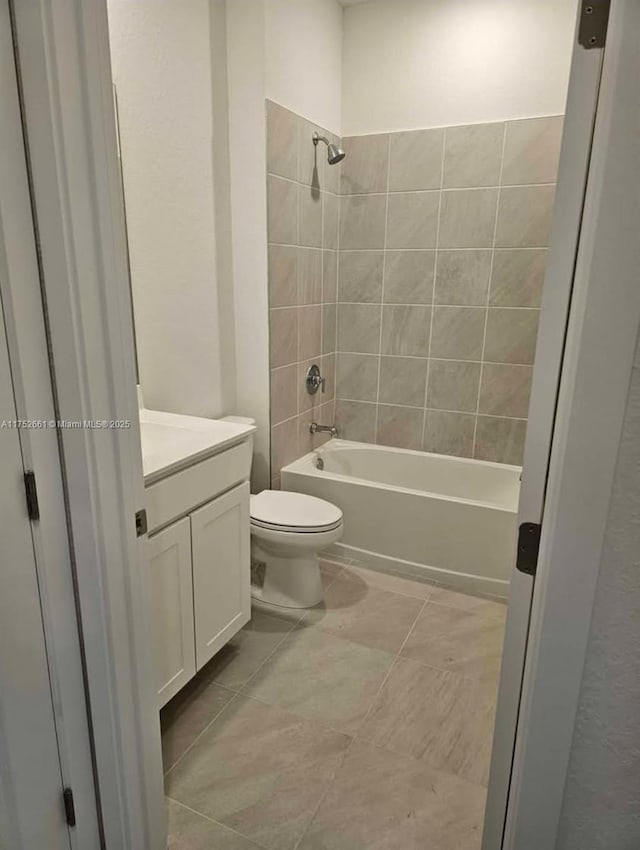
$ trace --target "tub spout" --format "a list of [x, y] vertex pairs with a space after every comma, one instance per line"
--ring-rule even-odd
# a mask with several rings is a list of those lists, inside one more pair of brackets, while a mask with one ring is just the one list
[[338, 428], [334, 425], [321, 425], [313, 421], [310, 426], [310, 433], [313, 434], [324, 432], [330, 433], [332, 437], [337, 438], [338, 436]]

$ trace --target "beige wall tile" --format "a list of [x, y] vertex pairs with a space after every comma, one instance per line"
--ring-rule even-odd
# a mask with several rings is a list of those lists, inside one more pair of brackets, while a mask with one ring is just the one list
[[433, 287], [436, 251], [424, 250], [414, 250], [412, 251], [387, 251], [385, 255], [384, 284], [384, 301], [388, 303], [411, 304], [430, 304], [433, 299]]
[[483, 367], [480, 392], [479, 413], [485, 414], [518, 418], [527, 418], [528, 412], [532, 372], [532, 367], [522, 365], [500, 364], [485, 363]]
[[337, 250], [338, 246], [339, 208], [339, 196], [331, 193], [323, 192], [323, 238], [322, 243], [324, 248]]
[[268, 269], [269, 281], [269, 302], [271, 307], [279, 307], [296, 305], [298, 297], [297, 276], [297, 248], [289, 246], [277, 245], [269, 245], [269, 265]]
[[488, 312], [484, 357], [486, 361], [504, 363], [533, 364], [535, 353], [539, 315], [539, 310], [523, 308], [490, 308]]
[[471, 457], [473, 450], [473, 441], [476, 416], [469, 414], [427, 410], [426, 414], [423, 447], [425, 451], [463, 457]]
[[388, 195], [387, 248], [392, 249], [405, 249], [432, 248], [436, 245], [439, 192], [410, 192], [408, 193], [396, 193]]
[[321, 389], [316, 395], [318, 404], [325, 405], [334, 400], [336, 393], [336, 376], [337, 356], [334, 352], [322, 356], [319, 363], [321, 374], [325, 379], [325, 384], [324, 393]]
[[429, 353], [429, 348], [431, 317], [431, 307], [418, 305], [385, 305], [383, 311], [382, 334], [382, 354], [426, 357]]
[[309, 248], [298, 248], [298, 301], [299, 305], [318, 304], [322, 302], [322, 271], [323, 253], [321, 249]]
[[412, 408], [380, 404], [378, 408], [376, 439], [377, 444], [414, 450], [421, 450], [422, 433], [424, 417], [424, 410]]
[[390, 139], [390, 162], [389, 191], [411, 191], [423, 189], [440, 189], [444, 135], [444, 129], [434, 129], [391, 133]]
[[333, 303], [337, 301], [337, 283], [338, 255], [338, 251], [325, 250], [323, 253], [323, 284], [322, 299], [323, 303]]
[[322, 308], [320, 304], [316, 306], [309, 306], [299, 307], [298, 361], [312, 358], [320, 355], [322, 351]]
[[337, 349], [341, 351], [361, 353], [379, 353], [380, 336], [381, 306], [370, 304], [339, 304], [338, 311]]
[[493, 244], [495, 222], [498, 193], [497, 189], [462, 189], [443, 192], [440, 217], [439, 248], [490, 248]]
[[322, 219], [323, 193], [310, 186], [298, 185], [298, 244], [302, 246], [322, 247]]
[[382, 356], [380, 364], [379, 403], [405, 405], [423, 408], [425, 403], [425, 395], [427, 368], [427, 358], [417, 358], [394, 357]]
[[525, 250], [512, 249], [508, 250], [496, 250], [494, 254], [489, 304], [493, 306], [508, 307], [539, 307], [541, 303], [547, 256], [547, 249], [531, 249]]
[[375, 355], [340, 353], [337, 356], [337, 366], [336, 389], [338, 398], [373, 402], [377, 400], [379, 366], [379, 357]]
[[340, 255], [338, 277], [338, 297], [341, 302], [381, 302], [382, 292], [384, 253], [381, 251], [342, 251]]
[[268, 233], [268, 242], [273, 243], [296, 245], [298, 238], [297, 215], [297, 184], [291, 181], [282, 178], [269, 175], [267, 179]]
[[297, 345], [298, 339], [298, 307], [280, 308], [270, 310], [270, 343], [271, 367], [284, 366], [298, 361]]
[[297, 371], [298, 367], [295, 364], [271, 370], [271, 424], [277, 424], [296, 415], [298, 411]]
[[298, 172], [298, 126], [299, 122], [296, 114], [271, 101], [267, 100], [266, 106], [267, 122], [267, 172], [296, 180]]
[[298, 426], [297, 417], [290, 419], [271, 428], [271, 465], [272, 475], [280, 473], [282, 467], [290, 463], [298, 457]]
[[436, 277], [435, 298], [436, 303], [452, 305], [485, 305], [490, 276], [492, 252], [488, 250], [472, 250], [460, 251], [452, 250], [439, 252], [438, 256]]
[[342, 162], [341, 188], [342, 194], [356, 194], [386, 192], [387, 188], [389, 134], [370, 135], [344, 138], [342, 144], [347, 156]]
[[431, 357], [458, 360], [471, 360], [480, 361], [482, 353], [486, 313], [485, 309], [474, 307], [448, 306], [436, 306], [434, 310], [431, 349]]
[[343, 196], [340, 201], [340, 246], [341, 250], [362, 249], [384, 249], [385, 235], [386, 207], [386, 195], [375, 195]]
[[466, 188], [498, 185], [499, 181], [504, 131], [504, 122], [472, 125], [447, 128], [446, 132], [443, 183], [444, 188]]
[[371, 443], [375, 443], [376, 404], [337, 399], [335, 407], [335, 423], [339, 431], [340, 438], [344, 439]]
[[532, 186], [530, 187], [509, 187], [501, 189], [496, 234], [496, 247], [509, 247], [524, 248], [547, 247], [551, 225], [555, 191], [555, 186]]
[[322, 351], [324, 355], [336, 351], [337, 311], [337, 304], [323, 304], [322, 335]]
[[499, 418], [482, 415], [478, 417], [474, 453], [474, 457], [481, 460], [518, 465], [523, 463], [524, 444], [526, 433], [526, 420], [520, 419]]
[[547, 183], [554, 183], [557, 178], [558, 165], [563, 129], [563, 116], [558, 116], [511, 121], [507, 121], [502, 181], [503, 185]]
[[453, 411], [475, 412], [477, 408], [481, 363], [431, 359], [429, 367], [429, 381], [427, 395], [427, 407], [434, 409]]

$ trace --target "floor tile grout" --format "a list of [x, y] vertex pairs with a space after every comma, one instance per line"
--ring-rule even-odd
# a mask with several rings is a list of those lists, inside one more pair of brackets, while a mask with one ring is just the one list
[[268, 850], [268, 848], [229, 826], [203, 813], [168, 795], [165, 795], [165, 799], [169, 800], [173, 803], [217, 826], [234, 834], [241, 838], [252, 843], [256, 848], [260, 848], [260, 850]]

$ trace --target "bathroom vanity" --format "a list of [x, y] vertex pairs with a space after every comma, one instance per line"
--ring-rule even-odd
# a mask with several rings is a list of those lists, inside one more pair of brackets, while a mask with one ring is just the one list
[[169, 701], [250, 619], [250, 552], [249, 481], [255, 425], [240, 421], [212, 420], [141, 409], [140, 419], [149, 550], [147, 585], [150, 593], [152, 639], [159, 708]]

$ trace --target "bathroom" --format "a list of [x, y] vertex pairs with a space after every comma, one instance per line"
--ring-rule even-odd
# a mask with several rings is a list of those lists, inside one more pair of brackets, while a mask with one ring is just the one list
[[391, 848], [481, 848], [505, 623], [516, 540], [520, 482], [577, 8], [577, 0], [485, 0], [166, 0], [150, 3], [107, 0], [136, 350], [150, 559], [149, 582], [170, 847], [285, 850]]

